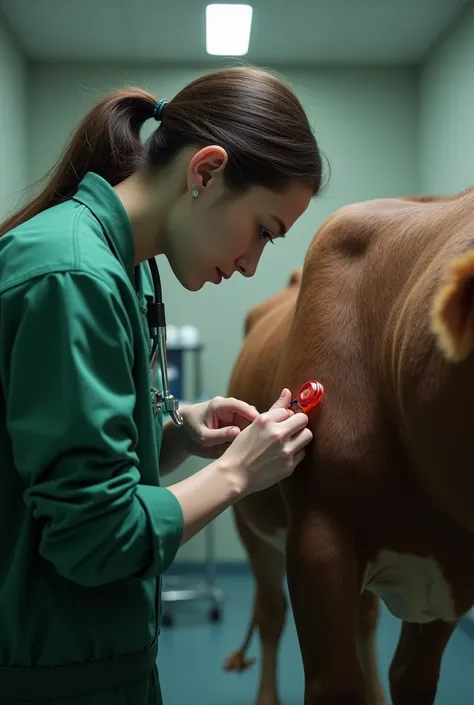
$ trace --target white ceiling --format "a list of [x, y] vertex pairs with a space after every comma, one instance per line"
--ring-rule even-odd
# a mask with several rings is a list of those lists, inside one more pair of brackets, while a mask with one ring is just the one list
[[[250, 52], [244, 59], [255, 63], [302, 64], [410, 64], [420, 62], [430, 48], [460, 14], [470, 0], [250, 0], [254, 10]], [[205, 49], [205, 0], [0, 0], [0, 8], [30, 57], [45, 60], [131, 61], [202, 62], [211, 60]]]

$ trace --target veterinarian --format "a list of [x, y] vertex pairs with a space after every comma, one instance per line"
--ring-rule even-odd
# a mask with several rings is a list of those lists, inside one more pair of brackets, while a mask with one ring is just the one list
[[[156, 359], [164, 321], [150, 322], [148, 315], [162, 294], [153, 269], [155, 256], [165, 254], [178, 281], [188, 290], [197, 291], [207, 282], [219, 283], [236, 272], [253, 277], [265, 245], [285, 235], [321, 188], [322, 162], [318, 146], [298, 99], [276, 76], [255, 68], [241, 67], [206, 73], [167, 102], [139, 89], [120, 90], [105, 97], [84, 117], [38, 195], [0, 225], [0, 703], [69, 703], [76, 705], [141, 705], [162, 703], [156, 663], [159, 627], [161, 575], [171, 564], [179, 547], [230, 505], [287, 477], [301, 460], [311, 437], [305, 414], [292, 414], [288, 389], [264, 415], [239, 400], [218, 398], [181, 409], [160, 405], [156, 393], [165, 381], [150, 361]], [[190, 453], [211, 458], [210, 464], [190, 478], [165, 488], [159, 478], [181, 464]], [[140, 129], [149, 118], [158, 124], [144, 145], [140, 138]]]

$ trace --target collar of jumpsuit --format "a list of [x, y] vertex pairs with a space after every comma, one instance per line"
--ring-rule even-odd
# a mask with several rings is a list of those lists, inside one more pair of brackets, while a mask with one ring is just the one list
[[[95, 172], [88, 172], [83, 178], [73, 199], [87, 207], [101, 225], [110, 248], [124, 268], [130, 281], [135, 289], [144, 315], [146, 311], [146, 299], [154, 300], [154, 287], [148, 262], [143, 262], [136, 268], [134, 262], [134, 237], [132, 227], [127, 213], [120, 199], [110, 184]], [[143, 321], [145, 328], [147, 323]]]
[[124, 267], [131, 281], [133, 281], [134, 261], [134, 243], [132, 227], [128, 216], [119, 197], [109, 183], [95, 173], [89, 172], [84, 177], [80, 183], [74, 199], [87, 207], [94, 215], [100, 223], [115, 255]]

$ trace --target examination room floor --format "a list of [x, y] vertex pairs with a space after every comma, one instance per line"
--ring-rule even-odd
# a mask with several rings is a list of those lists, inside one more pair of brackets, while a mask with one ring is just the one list
[[[253, 705], [257, 689], [260, 661], [243, 674], [226, 673], [222, 666], [228, 654], [240, 646], [249, 621], [253, 592], [253, 583], [249, 573], [244, 569], [220, 571], [217, 585], [224, 590], [226, 598], [221, 623], [213, 624], [207, 620], [208, 604], [195, 602], [178, 604], [174, 608], [175, 625], [170, 628], [162, 628], [158, 658], [164, 705]], [[471, 705], [474, 701], [474, 638], [459, 626], [449, 644], [444, 656], [436, 705]], [[293, 618], [289, 615], [281, 644], [279, 678], [281, 705], [300, 705], [303, 701], [302, 692], [303, 674]], [[388, 693], [388, 668], [397, 640], [401, 624], [383, 608], [378, 637], [378, 655], [383, 684]], [[257, 640], [255, 635], [248, 655], [258, 656]], [[185, 579], [192, 582], [193, 576], [187, 572]]]

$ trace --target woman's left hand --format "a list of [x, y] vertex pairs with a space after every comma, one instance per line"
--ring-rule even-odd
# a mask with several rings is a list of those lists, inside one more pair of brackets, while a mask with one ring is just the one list
[[201, 457], [214, 459], [220, 457], [242, 430], [252, 423], [258, 415], [256, 408], [240, 400], [233, 398], [226, 398], [218, 396], [209, 401], [195, 404], [185, 407], [180, 410], [184, 423], [184, 429], [188, 437], [187, 448], [188, 453]]

